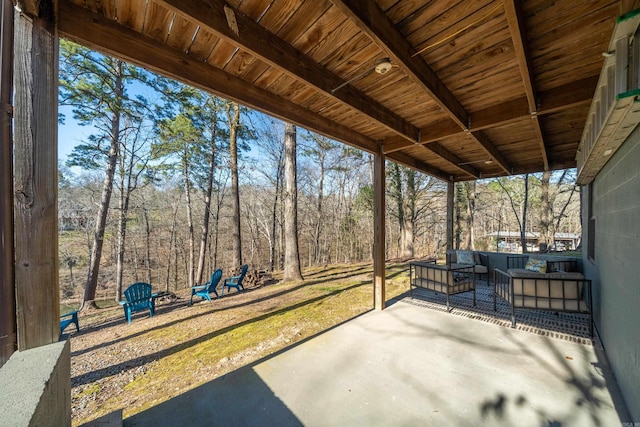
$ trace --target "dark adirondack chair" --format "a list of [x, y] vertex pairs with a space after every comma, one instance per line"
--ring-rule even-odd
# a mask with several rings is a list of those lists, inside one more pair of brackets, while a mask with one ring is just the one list
[[239, 292], [244, 289], [242, 282], [246, 274], [248, 269], [248, 265], [243, 265], [241, 269], [240, 275], [236, 276], [230, 277], [224, 280], [222, 288], [222, 296], [226, 287], [230, 292], [230, 288], [235, 288]]
[[203, 285], [195, 286], [191, 288], [191, 296], [190, 305], [192, 305], [193, 297], [198, 296], [207, 301], [211, 302], [211, 298], [210, 294], [213, 293], [215, 294], [216, 298], [219, 296], [216, 289], [222, 277], [222, 270], [217, 268], [211, 276], [209, 281]]
[[155, 310], [155, 297], [158, 295], [152, 293], [152, 287], [150, 284], [142, 282], [138, 282], [131, 285], [124, 291], [125, 301], [120, 301], [119, 304], [123, 306], [125, 317], [128, 323], [131, 324], [131, 317], [132, 313], [148, 309], [152, 318]]

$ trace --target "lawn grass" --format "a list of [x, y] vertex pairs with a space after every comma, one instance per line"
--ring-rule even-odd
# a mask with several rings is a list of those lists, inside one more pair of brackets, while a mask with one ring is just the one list
[[[72, 365], [83, 365], [96, 358], [102, 362], [95, 367], [73, 370], [72, 389], [73, 424], [77, 425], [121, 408], [125, 418], [169, 399], [241, 367], [259, 360], [366, 312], [373, 308], [372, 264], [354, 264], [304, 270], [304, 282], [279, 283], [224, 297], [211, 303], [201, 302], [189, 308], [183, 303], [175, 308], [158, 306], [158, 314], [151, 319], [145, 316], [136, 318], [131, 326], [125, 324], [120, 310], [109, 309], [99, 310], [87, 316], [86, 323], [96, 328], [88, 334], [103, 334], [101, 343], [84, 344], [80, 335], [77, 343], [72, 339]], [[408, 290], [407, 264], [389, 264], [387, 268], [387, 300]], [[109, 327], [100, 328], [101, 321]]]

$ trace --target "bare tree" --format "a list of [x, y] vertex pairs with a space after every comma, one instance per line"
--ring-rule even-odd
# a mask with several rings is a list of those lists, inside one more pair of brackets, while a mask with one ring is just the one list
[[118, 218], [118, 233], [116, 269], [116, 285], [115, 302], [122, 300], [123, 277], [125, 248], [128, 218], [131, 196], [132, 192], [137, 188], [140, 176], [146, 170], [146, 166], [150, 158], [145, 137], [140, 135], [143, 130], [142, 123], [138, 123], [138, 125], [134, 128], [129, 127], [121, 139], [121, 153], [118, 164], [119, 165], [118, 172], [119, 179], [118, 188], [119, 192], [118, 209], [119, 213]]
[[238, 168], [238, 130], [240, 122], [240, 105], [234, 102], [228, 102], [226, 108], [226, 112], [229, 129], [229, 138], [230, 164], [232, 183], [232, 218], [233, 222], [232, 229], [232, 264], [233, 268], [239, 267], [242, 263], [241, 221], [240, 210], [239, 191]]
[[285, 211], [285, 248], [284, 281], [303, 280], [300, 264], [298, 241], [297, 200], [297, 193], [296, 130], [295, 126], [289, 123], [285, 123], [285, 175], [286, 189], [284, 201]]
[[521, 188], [514, 184], [514, 179], [504, 178], [498, 178], [497, 181], [499, 185], [508, 197], [510, 204], [518, 225], [520, 236], [520, 241], [523, 253], [527, 253], [526, 231], [528, 206], [529, 202], [529, 174], [524, 174]]

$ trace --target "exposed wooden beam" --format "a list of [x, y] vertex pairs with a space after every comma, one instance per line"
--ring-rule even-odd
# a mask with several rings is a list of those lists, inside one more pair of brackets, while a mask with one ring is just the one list
[[395, 162], [416, 170], [420, 171], [427, 174], [444, 181], [449, 181], [453, 178], [450, 175], [443, 171], [418, 160], [404, 153], [398, 152], [393, 152], [395, 153], [386, 154], [386, 158]]
[[538, 92], [539, 104], [538, 115], [545, 115], [569, 109], [581, 105], [590, 104], [597, 86], [599, 75], [594, 75], [589, 77], [545, 91]]
[[502, 155], [495, 147], [488, 137], [481, 131], [471, 132], [470, 135], [473, 138], [480, 144], [485, 151], [492, 159], [496, 161], [499, 166], [508, 174], [512, 174], [512, 168], [506, 160]]
[[514, 0], [505, 0], [503, 4], [513, 44], [523, 83], [527, 97], [530, 113], [537, 113], [537, 108], [536, 95], [532, 80], [532, 72], [526, 37], [526, 32], [520, 4], [520, 1]]
[[[15, 0], [16, 8], [22, 13], [32, 17], [37, 17], [39, 14], [39, 1], [35, 0]], [[47, 3], [52, 3], [50, 2], [44, 2]]]
[[[462, 129], [468, 132], [470, 115], [463, 106], [429, 66], [420, 55], [415, 55], [415, 49], [396, 28], [376, 2], [355, 0], [332, 0], [334, 4], [354, 22], [362, 32], [366, 34], [382, 49], [391, 57], [393, 61], [405, 71], [413, 81], [423, 88], [450, 117]], [[490, 155], [506, 170], [511, 168], [486, 135], [482, 134], [477, 136], [473, 133], [469, 133]]]
[[434, 142], [423, 146], [426, 149], [432, 152], [463, 172], [477, 179], [481, 178], [480, 177], [480, 173], [477, 169], [473, 167], [468, 164], [464, 164], [463, 160], [459, 158], [437, 142]]
[[211, 0], [204, 2], [197, 0], [157, 0], [158, 3], [179, 14], [187, 17], [205, 29], [251, 53], [270, 65], [291, 75], [364, 114], [405, 138], [416, 142], [419, 138], [419, 129], [395, 113], [350, 85], [346, 85], [334, 91], [338, 87], [343, 85], [344, 80], [329, 71], [306, 55], [238, 11], [234, 11], [238, 32], [234, 32], [227, 22], [224, 7], [229, 7], [224, 0]]
[[528, 103], [529, 111], [532, 117], [534, 128], [537, 138], [545, 171], [549, 168], [547, 152], [544, 141], [544, 136], [537, 116], [538, 112], [538, 105], [536, 92], [534, 87], [530, 56], [528, 49], [525, 25], [521, 8], [521, 0], [505, 0], [503, 4], [514, 47], [515, 52], [525, 90]]
[[[480, 172], [476, 169], [468, 165], [461, 164], [463, 161], [440, 144], [436, 142], [432, 142], [426, 145], [411, 143], [402, 138], [395, 138], [389, 141], [385, 140], [384, 145], [386, 155], [400, 150], [409, 146], [417, 146], [430, 151], [464, 173], [472, 176], [476, 178], [480, 178]], [[387, 148], [389, 144], [392, 148]], [[452, 122], [451, 124], [455, 126]]]
[[[579, 106], [590, 105], [599, 76], [595, 75], [587, 78], [538, 93], [540, 103], [537, 117], [569, 110]], [[530, 118], [527, 98], [523, 97], [496, 105], [483, 110], [471, 112], [471, 124], [470, 131], [474, 132], [491, 128]], [[460, 127], [450, 120], [443, 120], [421, 129], [420, 143], [425, 144], [451, 137], [461, 133]], [[385, 152], [388, 153], [400, 150], [415, 145], [403, 138], [396, 137], [385, 141]]]
[[326, 136], [373, 153], [378, 149], [378, 143], [347, 127], [338, 124], [318, 114], [301, 108], [293, 103], [254, 86], [241, 79], [194, 59], [175, 49], [123, 26], [114, 21], [76, 5], [69, 0], [60, 0], [59, 6], [60, 12], [58, 25], [60, 34], [98, 51], [114, 56], [226, 98], [319, 133]]
[[375, 1], [350, 0], [331, 0], [346, 16], [366, 34], [382, 49], [387, 53], [394, 63], [402, 68], [410, 78], [432, 96], [436, 103], [463, 129], [468, 129], [469, 114], [458, 100], [423, 59], [420, 55], [412, 56], [416, 52], [414, 48], [396, 28]]

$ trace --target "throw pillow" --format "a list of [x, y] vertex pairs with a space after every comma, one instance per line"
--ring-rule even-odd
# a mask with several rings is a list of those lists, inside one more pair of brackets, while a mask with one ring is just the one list
[[525, 266], [525, 269], [530, 271], [542, 273], [546, 273], [547, 269], [547, 261], [545, 260], [533, 258], [529, 257], [527, 262]]
[[456, 251], [456, 256], [457, 264], [468, 264], [473, 265], [475, 264], [474, 260], [473, 253], [469, 251]]

